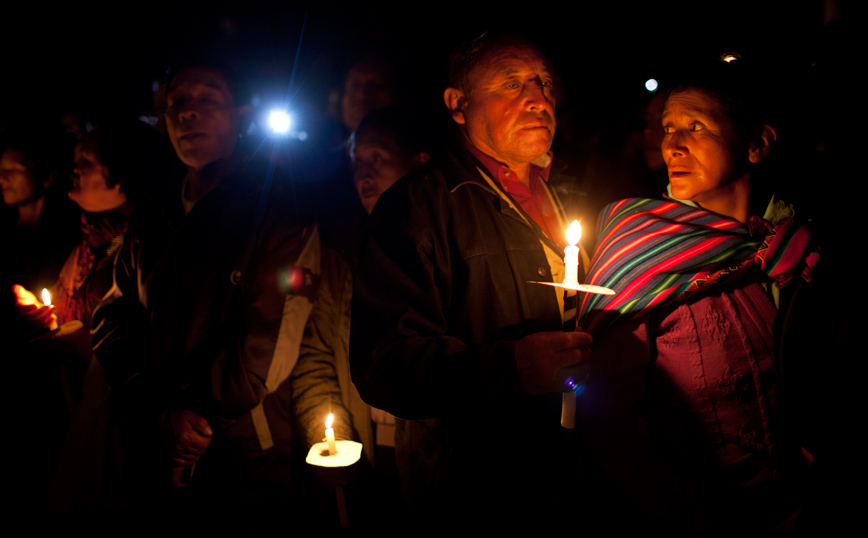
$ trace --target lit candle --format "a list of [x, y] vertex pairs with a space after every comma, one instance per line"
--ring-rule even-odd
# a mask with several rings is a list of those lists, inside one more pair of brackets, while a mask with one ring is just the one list
[[326, 420], [325, 424], [326, 428], [325, 433], [328, 446], [329, 454], [331, 456], [337, 455], [337, 451], [335, 439], [334, 430], [332, 427], [333, 421], [334, 419], [333, 414], [329, 414]]
[[[564, 284], [573, 285], [578, 285], [579, 243], [581, 236], [581, 227], [578, 221], [574, 220], [567, 230], [566, 235], [569, 246], [565, 247], [565, 271]], [[562, 408], [561, 423], [563, 427], [570, 429], [574, 428], [575, 420], [575, 410], [577, 394], [576, 390], [582, 388], [571, 377], [568, 381], [571, 391], [563, 394], [562, 399]], [[571, 332], [577, 330], [578, 302], [578, 292], [573, 289], [564, 289], [564, 299], [563, 328], [564, 332]]]
[[[42, 301], [45, 306], [52, 306], [50, 294], [47, 288], [43, 288], [42, 293]], [[54, 330], [58, 328], [58, 324], [57, 320], [56, 315], [52, 314], [51, 318], [50, 327], [49, 325], [50, 330]]]
[[579, 247], [577, 246], [581, 237], [581, 224], [575, 219], [567, 230], [566, 235], [569, 245], [565, 249], [565, 273], [564, 284], [578, 284], [578, 279]]

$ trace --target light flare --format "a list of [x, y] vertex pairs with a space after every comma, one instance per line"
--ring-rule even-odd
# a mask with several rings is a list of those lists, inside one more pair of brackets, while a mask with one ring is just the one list
[[285, 111], [279, 110], [274, 110], [270, 113], [268, 121], [271, 128], [275, 133], [283, 134], [288, 132], [290, 128], [291, 122], [290, 116]]
[[581, 226], [578, 220], [574, 220], [568, 228], [566, 233], [567, 241], [572, 247], [578, 244], [581, 238], [582, 230]]

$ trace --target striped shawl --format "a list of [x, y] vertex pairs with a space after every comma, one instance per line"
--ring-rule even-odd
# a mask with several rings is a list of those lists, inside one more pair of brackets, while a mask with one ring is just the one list
[[617, 293], [613, 296], [586, 294], [581, 307], [581, 324], [588, 332], [609, 326], [622, 316], [638, 317], [657, 307], [684, 300], [701, 291], [736, 278], [756, 265], [782, 288], [798, 275], [810, 282], [812, 270], [819, 256], [808, 227], [795, 225], [791, 217], [774, 226], [759, 217], [752, 217], [746, 225], [718, 214], [672, 201], [631, 198], [606, 206], [599, 216], [597, 246], [586, 283], [611, 288]]

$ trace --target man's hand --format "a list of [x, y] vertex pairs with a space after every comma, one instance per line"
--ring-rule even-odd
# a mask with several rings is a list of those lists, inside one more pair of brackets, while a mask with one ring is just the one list
[[34, 326], [53, 329], [57, 327], [57, 319], [53, 312], [55, 307], [51, 305], [46, 305], [39, 301], [34, 294], [20, 285], [16, 284], [11, 287], [16, 296], [16, 309], [19, 315], [26, 321]]
[[181, 408], [175, 408], [168, 411], [163, 417], [162, 424], [164, 448], [168, 451], [173, 465], [172, 482], [175, 487], [182, 487], [188, 485], [184, 480], [184, 468], [191, 466], [198, 460], [211, 442], [213, 432], [206, 419], [190, 410]]
[[524, 390], [530, 394], [543, 394], [553, 392], [567, 392], [572, 389], [567, 383], [567, 379], [581, 379], [587, 374], [587, 361], [591, 355], [590, 345], [593, 339], [589, 333], [580, 332], [581, 328], [576, 332], [543, 332], [526, 336], [517, 343], [515, 353], [518, 372]]

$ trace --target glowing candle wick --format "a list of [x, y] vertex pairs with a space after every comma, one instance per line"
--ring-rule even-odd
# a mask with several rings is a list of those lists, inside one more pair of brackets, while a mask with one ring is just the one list
[[327, 418], [325, 423], [326, 427], [325, 433], [328, 446], [329, 454], [331, 456], [337, 455], [337, 450], [336, 446], [334, 430], [332, 427], [333, 421], [334, 419], [333, 414], [329, 414]]
[[578, 277], [579, 247], [577, 246], [581, 237], [581, 224], [577, 221], [573, 221], [567, 231], [567, 240], [569, 244], [565, 249], [565, 271], [564, 284], [578, 284]]

